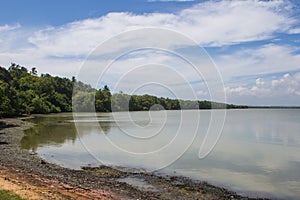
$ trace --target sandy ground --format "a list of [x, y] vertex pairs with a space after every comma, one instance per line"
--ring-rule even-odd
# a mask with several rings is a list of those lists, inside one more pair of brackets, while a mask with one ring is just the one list
[[[0, 170], [0, 189], [3, 190], [8, 190], [24, 198], [37, 200], [40, 199], [46, 199], [44, 194], [43, 196], [40, 192], [45, 191], [33, 186], [24, 180], [20, 180], [20, 178], [15, 176], [15, 175], [8, 172], [4, 170]], [[58, 198], [55, 196], [53, 196], [53, 198]]]
[[57, 182], [49, 180], [39, 180], [40, 184], [39, 185], [35, 185], [28, 181], [26, 176], [19, 174], [14, 174], [8, 171], [2, 169], [0, 172], [0, 189], [8, 190], [24, 198], [33, 200], [62, 199], [112, 199], [111, 195], [107, 193], [100, 191], [87, 191], [83, 190], [75, 189], [68, 185], [61, 184]]

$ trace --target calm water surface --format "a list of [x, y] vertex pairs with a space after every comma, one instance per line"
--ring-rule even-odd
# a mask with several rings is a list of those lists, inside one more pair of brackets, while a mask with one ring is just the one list
[[[244, 195], [288, 199], [300, 199], [300, 109], [250, 109], [248, 110], [228, 110], [223, 130], [220, 139], [209, 155], [202, 159], [198, 158], [199, 148], [209, 128], [209, 124], [212, 115], [211, 111], [160, 111], [121, 113], [96, 113], [98, 114], [81, 113], [74, 119], [71, 113], [49, 115], [38, 117], [32, 120], [37, 125], [26, 132], [26, 136], [21, 141], [23, 148], [36, 152], [42, 157], [50, 162], [56, 163], [62, 166], [77, 169], [85, 165], [97, 166], [102, 164], [151, 170], [160, 169], [159, 173], [164, 173], [188, 176], [194, 179], [205, 180], [214, 184], [226, 187]], [[220, 111], [213, 111], [216, 115]]]

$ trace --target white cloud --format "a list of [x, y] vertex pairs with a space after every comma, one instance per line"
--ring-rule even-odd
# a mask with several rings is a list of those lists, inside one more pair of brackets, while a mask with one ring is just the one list
[[9, 31], [15, 30], [20, 28], [22, 26], [20, 24], [10, 25], [4, 24], [6, 25], [0, 26], [0, 32]]
[[282, 94], [295, 95], [296, 95], [300, 96], [300, 73], [298, 73], [294, 75], [293, 76], [288, 73], [284, 75], [279, 79], [272, 80], [272, 87], [276, 90], [281, 90], [282, 92]]
[[298, 105], [300, 98], [300, 72], [297, 73], [291, 76], [289, 73], [285, 74], [279, 78], [268, 81], [264, 81], [264, 84], [261, 84], [261, 78], [256, 79], [256, 83], [254, 86], [245, 86], [231, 87], [227, 86], [225, 89], [227, 95], [231, 100], [238, 99], [246, 104], [253, 104], [253, 102], [257, 102], [256, 104], [260, 105], [268, 103], [270, 105]]
[[287, 32], [290, 34], [299, 34], [300, 32], [300, 28], [294, 28], [292, 29], [291, 29]]
[[242, 96], [250, 94], [249, 93], [249, 89], [245, 87], [241, 86], [237, 86], [239, 87], [225, 87], [224, 89], [226, 94], [229, 95], [238, 95]]
[[[93, 60], [88, 61], [88, 67], [83, 71], [81, 71], [81, 79], [94, 82], [98, 81], [102, 83], [101, 85], [108, 84], [113, 92], [123, 91], [123, 92], [131, 94], [139, 87], [138, 91], [144, 91], [148, 88], [148, 93], [159, 96], [166, 96], [171, 97], [175, 95], [181, 99], [194, 99], [197, 95], [202, 98], [204, 94], [207, 96], [207, 92], [203, 92], [201, 96], [196, 92], [199, 88], [203, 88], [202, 77], [195, 71], [194, 67], [177, 56], [163, 51], [147, 49], [142, 51], [133, 52], [112, 62], [101, 77], [97, 73], [101, 74], [102, 66], [107, 66], [107, 63], [103, 63]], [[197, 82], [190, 83], [195, 80]]]
[[[43, 53], [46, 56], [57, 56], [61, 57], [73, 55], [73, 56], [86, 55], [98, 45], [109, 38], [122, 32], [144, 27], [151, 27], [168, 28], [185, 34], [195, 40], [201, 45], [210, 46], [214, 46], [266, 39], [272, 37], [273, 33], [287, 31], [295, 21], [286, 14], [289, 10], [285, 1], [271, 1], [267, 2], [253, 1], [248, 1], [210, 1], [197, 4], [190, 8], [185, 9], [175, 14], [169, 13], [157, 13], [137, 15], [129, 13], [110, 13], [103, 17], [73, 22], [59, 27], [48, 27], [35, 32], [32, 36], [28, 38], [28, 45], [34, 45], [36, 51]], [[19, 27], [20, 25], [11, 26], [5, 25], [0, 30], [11, 30]], [[153, 38], [154, 42], [158, 38]]]
[[[268, 1], [257, 1], [253, 0], [239, 1], [208, 1], [200, 3], [176, 13], [161, 13], [135, 14], [123, 12], [117, 13], [110, 13], [99, 18], [77, 21], [57, 27], [45, 27], [32, 31], [18, 25], [8, 25], [0, 26], [0, 65], [8, 65], [11, 61], [27, 66], [36, 66], [41, 72], [58, 75], [71, 76], [75, 74], [83, 63], [85, 58], [93, 49], [106, 40], [123, 32], [145, 27], [153, 27], [169, 29], [179, 32], [193, 39], [199, 44], [205, 46], [221, 46], [268, 39], [272, 39], [276, 33], [298, 33], [298, 28], [294, 28], [297, 20], [291, 17], [291, 6], [289, 2], [280, 0]], [[299, 69], [300, 55], [293, 53], [299, 49], [286, 45], [278, 45], [271, 44], [253, 48], [242, 49], [238, 52], [214, 58], [227, 82], [233, 77], [287, 71]], [[254, 86], [249, 87], [243, 84], [227, 87], [226, 91], [232, 94], [259, 95], [269, 92], [267, 87], [275, 87], [265, 79], [256, 79]], [[123, 40], [111, 45], [107, 52], [115, 52], [127, 46], [132, 46], [146, 39], [137, 37], [136, 40]], [[185, 41], [178, 41], [171, 38], [147, 38], [147, 43], [162, 43], [167, 48], [173, 48], [174, 43], [178, 45], [186, 45]], [[169, 63], [176, 66], [177, 65], [161, 55], [157, 55], [153, 61]], [[134, 59], [128, 60], [127, 65], [125, 60], [122, 66], [135, 65]], [[291, 87], [288, 93], [296, 95], [298, 91], [295, 87]], [[165, 74], [156, 73], [161, 77]], [[203, 91], [200, 87], [196, 91]], [[120, 73], [122, 69], [115, 72]], [[193, 82], [195, 78], [190, 78]]]
[[[168, 13], [157, 13], [137, 15], [129, 13], [110, 13], [105, 16], [95, 19], [89, 19], [75, 22], [59, 27], [51, 27], [36, 32], [33, 36], [29, 38], [29, 42], [41, 50], [48, 54], [55, 55], [73, 55], [86, 54], [102, 42], [122, 32], [144, 27], [155, 27], [172, 29], [187, 35], [197, 41], [200, 45], [209, 46], [218, 46], [249, 41], [254, 41], [271, 38], [275, 32], [285, 32], [294, 24], [295, 20], [291, 18], [290, 19], [286, 13], [290, 10], [286, 9], [288, 4], [283, 1], [271, 1], [267, 2], [253, 1], [210, 1], [197, 4], [190, 8], [185, 9], [176, 14]], [[157, 38], [152, 39], [157, 41]]]
[[282, 45], [268, 44], [266, 45], [260, 46], [252, 48], [246, 48], [238, 49], [234, 52], [233, 52], [219, 56], [214, 59], [216, 63], [220, 68], [222, 75], [225, 80], [230, 80], [234, 77], [239, 77], [253, 75], [261, 75], [274, 73], [278, 73], [288, 71], [294, 71], [300, 69], [300, 55], [296, 53], [300, 48], [287, 45]]
[[26, 40], [23, 35], [19, 32], [21, 28], [21, 26], [20, 24], [16, 24], [12, 25], [5, 24], [5, 25], [0, 26], [0, 52], [15, 51], [16, 47], [14, 47], [12, 46], [18, 45], [18, 47], [23, 46], [21, 45], [25, 42], [21, 42], [20, 39], [21, 38]]
[[[261, 1], [210, 1], [197, 4], [190, 8], [185, 9], [177, 13], [155, 13], [139, 15], [128, 13], [110, 13], [102, 17], [94, 19], [88, 19], [74, 22], [58, 27], [49, 27], [41, 29], [25, 36], [31, 35], [26, 39], [23, 32], [16, 32], [10, 31], [11, 35], [6, 35], [0, 38], [6, 38], [4, 45], [0, 45], [0, 51], [4, 52], [0, 58], [0, 63], [5, 65], [13, 61], [18, 62], [25, 65], [29, 64], [39, 65], [40, 67], [47, 66], [53, 66], [59, 63], [67, 63], [74, 62], [79, 63], [98, 45], [109, 38], [125, 31], [132, 30], [143, 27], [154, 27], [169, 28], [187, 35], [194, 39], [201, 45], [212, 46], [238, 43], [248, 41], [254, 41], [269, 38], [276, 32], [284, 32], [294, 23], [294, 19], [288, 17], [287, 12], [290, 11], [286, 7], [288, 4], [283, 1], [274, 1], [262, 2]], [[123, 46], [128, 46], [136, 41], [124, 41], [114, 45], [115, 49], [108, 49], [107, 51], [117, 50]], [[168, 40], [155, 38], [147, 38], [153, 42], [166, 43], [166, 47], [175, 41], [171, 39]], [[16, 28], [20, 29], [19, 25], [13, 26], [6, 25], [1, 28], [7, 32]], [[228, 65], [238, 65], [244, 65], [247, 59], [234, 61]], [[74, 68], [65, 69], [70, 72], [74, 72]], [[16, 53], [19, 55], [15, 57], [8, 56]], [[66, 68], [66, 64], [57, 67]], [[179, 45], [185, 42], [176, 41]], [[19, 44], [27, 42], [27, 46]], [[59, 73], [58, 68], [54, 73]], [[51, 72], [53, 69], [46, 68]], [[78, 64], [74, 67], [78, 69]], [[58, 60], [54, 60], [56, 56]]]
[[261, 79], [263, 78], [257, 78], [256, 80], [256, 84], [257, 86], [264, 85], [266, 83]]

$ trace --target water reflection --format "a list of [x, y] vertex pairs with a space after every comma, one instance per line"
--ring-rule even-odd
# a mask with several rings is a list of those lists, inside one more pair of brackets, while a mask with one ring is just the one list
[[252, 110], [232, 110], [229, 112], [226, 120], [224, 132], [227, 133], [226, 137], [232, 139], [237, 139], [243, 141], [250, 141], [258, 143], [279, 145], [288, 146], [300, 146], [300, 128], [299, 124], [300, 118], [299, 114], [300, 110], [296, 109], [280, 109], [268, 110], [260, 109], [256, 110], [254, 109]]
[[[184, 111], [187, 116], [188, 121], [193, 121], [195, 112], [201, 112], [201, 119], [196, 139], [190, 148], [185, 152], [183, 156], [165, 170], [166, 173], [174, 172], [197, 179], [206, 180], [212, 183], [228, 187], [243, 194], [254, 196], [299, 199], [300, 195], [300, 110], [279, 110], [229, 110], [227, 116], [221, 139], [208, 157], [201, 160], [197, 157], [200, 145], [207, 130], [210, 116], [208, 111]], [[152, 122], [149, 126], [149, 112], [133, 112], [131, 118], [136, 122], [136, 126], [124, 113], [118, 113], [115, 119], [112, 114], [98, 113], [94, 119], [89, 113], [83, 113], [75, 120], [81, 131], [77, 135], [72, 114], [63, 114], [42, 116], [31, 120], [37, 125], [27, 131], [21, 143], [24, 148], [36, 151], [50, 162], [54, 162], [65, 166], [77, 169], [86, 164], [99, 165], [95, 157], [103, 159], [107, 163], [127, 167], [144, 168], [148, 169], [164, 162], [178, 149], [185, 145], [185, 142], [193, 136], [191, 123], [180, 127], [180, 111], [167, 111], [167, 120], [161, 134], [150, 138], [155, 143], [151, 143], [146, 140], [133, 141], [133, 137], [128, 137], [124, 132], [134, 132], [134, 136], [148, 136], [157, 131], [164, 118], [160, 118], [160, 112], [154, 112]], [[126, 156], [113, 149], [104, 142], [105, 137], [122, 147], [138, 152], [147, 152], [161, 147], [173, 137], [178, 129], [180, 130], [179, 141], [178, 145], [167, 154], [159, 154], [153, 160], [141, 155], [141, 158]], [[93, 122], [98, 122], [102, 130], [98, 129]], [[94, 153], [94, 158], [90, 156], [87, 149]]]
[[99, 127], [94, 127], [89, 125], [88, 121], [89, 117], [88, 115], [82, 115], [81, 117], [83, 122], [81, 126], [85, 130], [79, 135], [77, 133], [75, 125], [73, 121], [73, 117], [71, 113], [66, 114], [44, 115], [28, 120], [36, 125], [33, 127], [25, 131], [25, 136], [22, 138], [21, 143], [22, 148], [30, 150], [35, 152], [39, 147], [48, 146], [60, 146], [65, 143], [70, 141], [74, 144], [78, 137], [82, 137], [86, 134], [89, 134], [97, 132], [100, 134], [102, 133], [106, 134], [109, 132], [113, 122], [108, 119], [108, 117], [102, 117], [105, 118], [101, 121], [99, 121], [99, 125], [101, 128], [99, 131]]

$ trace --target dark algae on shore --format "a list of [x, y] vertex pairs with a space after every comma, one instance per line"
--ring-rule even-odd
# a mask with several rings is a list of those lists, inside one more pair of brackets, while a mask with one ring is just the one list
[[[0, 130], [0, 141], [8, 143], [4, 145], [0, 145], [0, 170], [5, 170], [9, 171], [17, 176], [21, 176], [29, 182], [35, 185], [45, 186], [52, 185], [50, 189], [53, 194], [59, 195], [60, 199], [78, 199], [80, 196], [83, 199], [250, 199], [252, 198], [243, 197], [235, 193], [223, 188], [211, 185], [205, 182], [195, 181], [185, 177], [173, 176], [161, 176], [153, 173], [149, 173], [106, 166], [93, 167], [83, 167], [82, 170], [74, 170], [58, 166], [44, 161], [39, 157], [29, 151], [20, 148], [20, 140], [24, 135], [23, 130], [28, 129], [32, 124], [17, 118], [13, 119], [2, 119], [2, 123], [10, 124], [10, 126]], [[77, 194], [76, 198], [66, 194]]]

